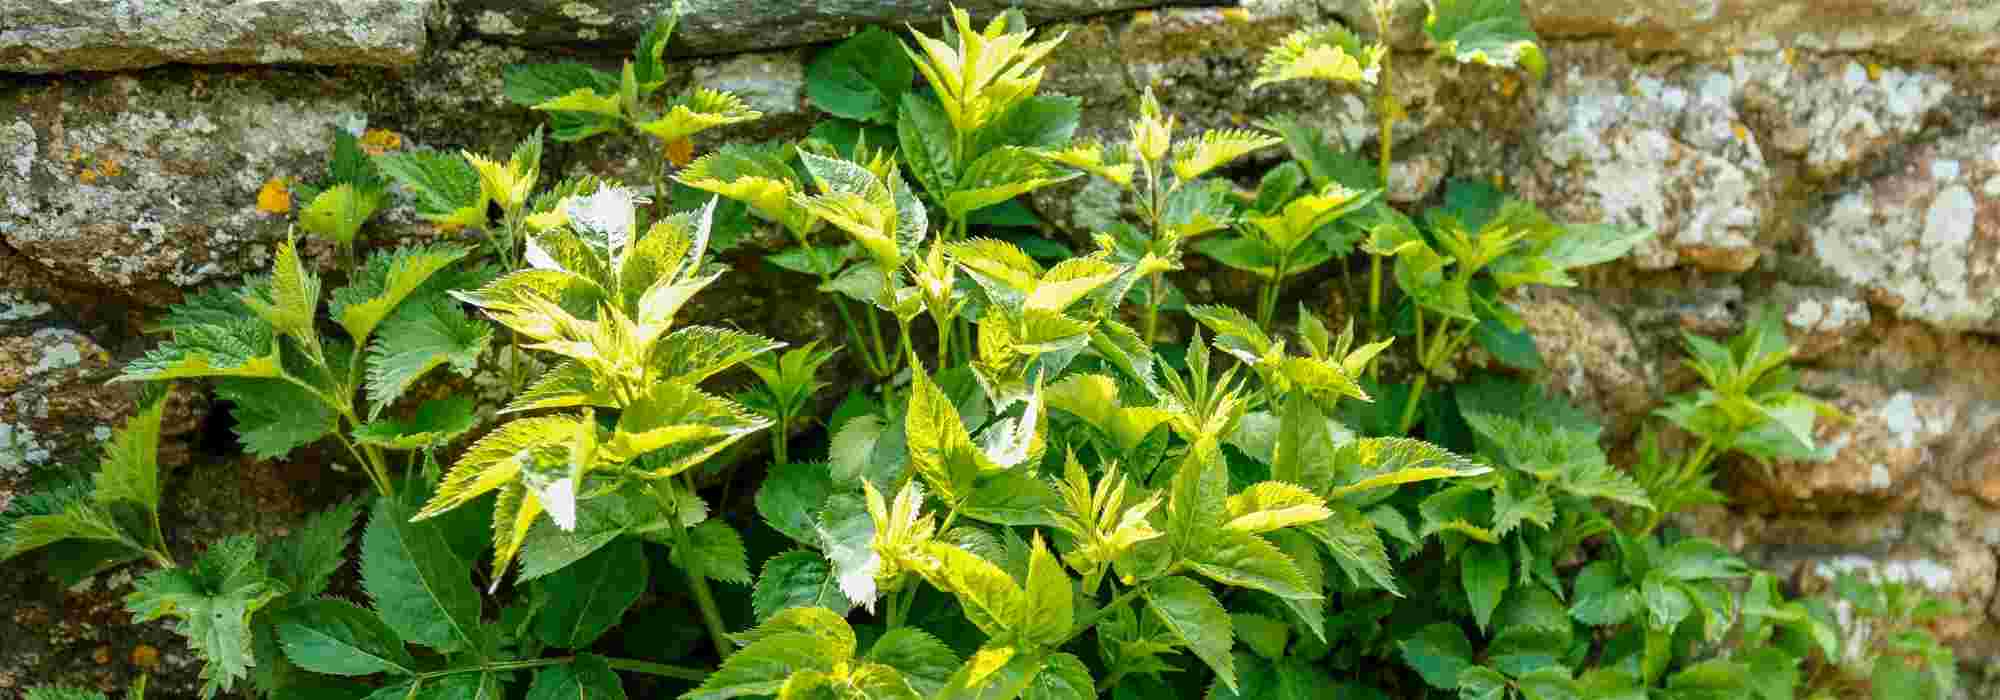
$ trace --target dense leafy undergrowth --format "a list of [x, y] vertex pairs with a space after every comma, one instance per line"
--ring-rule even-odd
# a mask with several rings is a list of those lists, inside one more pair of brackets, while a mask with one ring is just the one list
[[[647, 137], [659, 159], [649, 183], [542, 179], [542, 132], [504, 159], [422, 150], [368, 156], [354, 132], [336, 132], [327, 176], [304, 191], [297, 228], [335, 243], [342, 263], [322, 274], [288, 240], [268, 275], [188, 298], [158, 324], [164, 340], [119, 378], [147, 384], [146, 403], [110, 443], [96, 475], [16, 500], [1, 526], [0, 555], [36, 554], [66, 581], [143, 558], [150, 566], [126, 601], [136, 620], [168, 619], [202, 661], [206, 691], [281, 698], [1166, 698], [1936, 698], [1953, 691], [1953, 659], [1924, 626], [1950, 609], [1903, 585], [1842, 577], [1833, 597], [1798, 599], [1716, 543], [1675, 533], [1666, 515], [1723, 498], [1711, 485], [1718, 465], [1814, 458], [1814, 420], [1839, 417], [1796, 390], [1782, 325], [1765, 313], [1732, 340], [1685, 339], [1700, 389], [1667, 400], [1629, 458], [1613, 463], [1594, 418], [1529, 383], [1541, 361], [1509, 299], [1521, 286], [1574, 286], [1574, 270], [1620, 258], [1647, 233], [1553, 219], [1481, 182], [1457, 182], [1416, 212], [1381, 197], [1393, 151], [1347, 152], [1299, 121], [1275, 116], [1254, 129], [1183, 133], [1148, 92], [1122, 144], [1072, 142], [1079, 101], [1038, 93], [1042, 60], [1063, 38], [1036, 35], [1013, 13], [980, 27], [958, 11], [938, 35], [869, 30], [823, 52], [811, 67], [811, 98], [829, 115], [804, 143], [727, 144], [694, 158], [690, 135], [759, 117], [735, 96], [704, 88], [663, 95], [670, 19], [647, 34], [618, 75], [576, 63], [509, 69], [509, 97], [548, 115], [553, 140]], [[227, 400], [244, 450], [272, 461], [324, 440], [373, 487], [273, 539], [237, 534], [176, 563], [159, 525], [161, 388], [175, 381]], [[846, 332], [845, 346], [800, 345], [681, 319], [722, 270], [708, 251], [749, 225], [780, 228], [798, 243], [767, 262], [817, 279]], [[1265, 58], [1258, 83], [1304, 80], [1373, 93], [1384, 137], [1400, 117], [1387, 50], [1334, 25], [1290, 35]], [[1515, 0], [1437, 0], [1425, 27], [1442, 60], [1541, 75], [1543, 58]], [[1023, 194], [1083, 176], [1107, 181], [1128, 195], [1130, 220], [1096, 233], [1086, 254], [1023, 232]], [[1249, 309], [1191, 305], [1171, 279], [1189, 249], [1264, 281]], [[395, 187], [450, 235], [422, 245], [360, 237]], [[1353, 315], [1336, 323], [1291, 300], [1294, 281], [1337, 268]], [[827, 415], [822, 368], [841, 360], [869, 372]], [[500, 386], [503, 399], [421, 389], [454, 375]], [[1282, 144], [1291, 157], [1259, 174], [1232, 162]], [[42, 687], [35, 700], [102, 696]]]

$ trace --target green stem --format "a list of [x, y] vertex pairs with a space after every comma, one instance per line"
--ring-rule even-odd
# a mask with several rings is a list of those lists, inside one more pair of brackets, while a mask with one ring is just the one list
[[[419, 683], [454, 675], [530, 669], [574, 663], [576, 656], [545, 658], [486, 663], [417, 674], [415, 680]], [[700, 670], [632, 659], [599, 656], [613, 669], [698, 682], [705, 680], [708, 674]]]
[[1144, 338], [1148, 347], [1152, 346], [1156, 341], [1157, 320], [1161, 294], [1163, 276], [1163, 272], [1155, 272], [1150, 277], [1147, 295], [1146, 313], [1144, 319]]
[[[879, 375], [883, 373], [881, 359], [862, 334], [843, 298], [837, 293], [831, 296], [838, 314], [841, 318], [853, 345], [862, 353], [864, 361], [870, 371]], [[804, 235], [795, 233], [795, 239], [817, 263], [817, 255], [808, 243]], [[822, 271], [818, 273], [822, 288], [830, 286], [832, 281], [831, 274]]]
[[[1384, 324], [1381, 317], [1380, 308], [1382, 285], [1382, 267], [1383, 255], [1370, 254], [1370, 284], [1368, 296], [1369, 308], [1369, 321], [1371, 338], [1378, 339], [1384, 334], [1382, 328]], [[1374, 373], [1374, 364], [1369, 370]]]
[[934, 323], [937, 327], [938, 342], [937, 357], [937, 367], [940, 372], [950, 363], [952, 345], [951, 340], [954, 333], [954, 324], [952, 320], [933, 317]]
[[389, 483], [386, 477], [370, 460], [347, 436], [347, 429], [343, 427], [334, 431], [335, 436], [358, 462], [378, 492], [385, 496], [394, 496], [393, 486]]
[[871, 342], [870, 346], [877, 359], [876, 374], [881, 378], [885, 379], [894, 375], [894, 365], [892, 361], [887, 355], [886, 345], [880, 330], [880, 324], [875, 309], [864, 307], [863, 312], [866, 316]]
[[[705, 578], [696, 571], [686, 571], [691, 593], [695, 600], [719, 659], [727, 659], [732, 649], [716, 600]], [[686, 548], [692, 545], [685, 528], [679, 525], [677, 517], [672, 519], [677, 547]], [[696, 493], [692, 477], [684, 473], [682, 481], [690, 494]]]
[[1112, 674], [1099, 684], [1098, 693], [1101, 694], [1109, 693], [1127, 674], [1128, 669], [1124, 667], [1119, 667]]
[[774, 463], [778, 465], [790, 464], [787, 457], [788, 437], [788, 428], [791, 417], [781, 411], [778, 416], [777, 424], [773, 426], [772, 431]]
[[1050, 648], [1059, 648], [1086, 632], [1120, 607], [1145, 591], [1150, 583], [1142, 583], [1116, 596], [1110, 601], [1074, 625], [1069, 633], [1059, 642], [1055, 644]]
[[633, 672], [662, 677], [698, 682], [705, 680], [708, 674], [702, 670], [625, 658], [601, 657], [613, 669]]
[[1414, 424], [1416, 409], [1428, 382], [1429, 373], [1426, 371], [1419, 374], [1415, 381], [1411, 393], [1404, 406], [1399, 424], [1399, 433], [1407, 435]]
[[1258, 315], [1258, 322], [1261, 327], [1269, 329], [1280, 294], [1282, 281], [1288, 272], [1289, 260], [1287, 255], [1280, 258], [1274, 269], [1274, 276], [1267, 281], [1259, 300]]
[[145, 549], [146, 553], [149, 559], [157, 566], [163, 568], [178, 568], [177, 564], [170, 554], [163, 550]]
[[[1396, 118], [1396, 104], [1394, 99], [1391, 64], [1392, 52], [1384, 51], [1380, 59], [1377, 77], [1377, 105], [1379, 150], [1378, 169], [1378, 179], [1385, 191], [1389, 187], [1394, 144], [1393, 129]], [[1371, 279], [1369, 297], [1369, 314], [1378, 339], [1383, 331], [1380, 305], [1382, 285], [1382, 256], [1371, 253]], [[1378, 13], [1378, 36], [1388, 38], [1387, 14]]]
[[885, 625], [888, 630], [895, 630], [903, 625], [903, 617], [902, 602], [906, 596], [907, 590], [896, 592], [885, 604]]
[[439, 678], [469, 673], [481, 673], [529, 669], [571, 663], [575, 657], [553, 657], [549, 658], [484, 663], [471, 666], [458, 667], [417, 674], [414, 680], [419, 684]]

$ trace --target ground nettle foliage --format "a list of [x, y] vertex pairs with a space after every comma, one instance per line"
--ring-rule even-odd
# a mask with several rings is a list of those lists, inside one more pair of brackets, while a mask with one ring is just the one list
[[[619, 75], [572, 63], [509, 68], [507, 96], [548, 116], [549, 139], [654, 138], [651, 182], [543, 181], [541, 130], [503, 158], [422, 150], [368, 157], [350, 131], [335, 133], [325, 181], [303, 188], [297, 230], [335, 245], [338, 269], [320, 271], [288, 240], [268, 274], [187, 299], [158, 326], [162, 341], [118, 379], [148, 384], [146, 405], [111, 441], [96, 477], [15, 500], [0, 518], [0, 558], [35, 554], [65, 581], [144, 560], [127, 608], [140, 620], [166, 619], [202, 662], [207, 694], [295, 698], [737, 698], [1639, 698], [1948, 697], [1954, 661], [1923, 626], [1951, 610], [1906, 586], [1843, 577], [1830, 599], [1797, 599], [1717, 543], [1676, 533], [1665, 515], [1723, 498], [1711, 485], [1722, 457], [1813, 459], [1815, 421], [1844, 418], [1796, 389], [1788, 340], [1773, 314], [1726, 342], [1689, 334], [1686, 361], [1703, 388], [1667, 401], [1629, 459], [1607, 455], [1595, 417], [1527, 382], [1543, 362], [1510, 301], [1522, 286], [1577, 286], [1577, 270], [1621, 258], [1651, 232], [1555, 219], [1493, 184], [1463, 181], [1407, 212], [1385, 199], [1393, 138], [1373, 154], [1337, 150], [1323, 133], [1278, 114], [1247, 128], [1184, 134], [1148, 91], [1122, 143], [1073, 142], [1080, 102], [1042, 93], [1043, 58], [1060, 43], [1009, 12], [980, 25], [957, 9], [939, 31], [870, 29], [826, 50], [811, 64], [809, 96], [829, 116], [804, 143], [728, 143], [697, 155], [689, 136], [759, 118], [739, 97], [706, 88], [662, 95], [673, 17], [646, 33]], [[243, 450], [271, 460], [326, 441], [373, 487], [273, 538], [233, 535], [178, 563], [160, 530], [159, 432], [167, 383], [227, 399]], [[727, 270], [711, 257], [718, 207], [736, 206], [797, 242], [767, 262], [812, 278], [842, 318], [845, 345], [769, 337], [680, 319]], [[1314, 81], [1371, 92], [1383, 135], [1402, 118], [1388, 48], [1333, 25], [1288, 35], [1266, 56], [1256, 82]], [[1435, 0], [1423, 27], [1438, 56], [1483, 71], [1544, 72], [1545, 60], [1516, 0]], [[1132, 219], [1095, 232], [1086, 254], [988, 237], [989, 222], [1028, 215], [1024, 194], [1086, 176], [1108, 182], [1130, 200]], [[1251, 305], [1189, 305], [1170, 279], [1190, 250], [1263, 280]], [[427, 219], [480, 244], [404, 244], [365, 236], [394, 187]], [[1327, 320], [1294, 299], [1291, 281], [1335, 266], [1353, 317]], [[818, 397], [834, 364], [863, 367], [868, 378], [825, 416]], [[429, 387], [497, 373], [504, 399]], [[1290, 158], [1259, 173], [1240, 161], [1282, 145]], [[31, 700], [104, 697], [81, 689], [38, 688]], [[699, 208], [676, 212], [674, 188], [706, 194]], [[1463, 362], [1477, 348], [1507, 375]]]

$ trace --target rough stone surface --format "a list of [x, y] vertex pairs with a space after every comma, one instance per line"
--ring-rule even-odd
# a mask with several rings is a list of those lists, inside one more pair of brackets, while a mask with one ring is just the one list
[[432, 28], [442, 22], [446, 10], [443, 0], [287, 0], [280, 2], [244, 2], [236, 0], [0, 0], [0, 71], [35, 73], [123, 70], [173, 63], [228, 64], [410, 65], [422, 60]]
[[[1681, 529], [1711, 535], [1808, 587], [1847, 567], [1917, 582], [1966, 604], [1969, 614], [1942, 627], [1970, 665], [2000, 663], [2000, 256], [2000, 10], [1965, 0], [1839, 0], [1723, 0], [1669, 3], [1548, 1], [1527, 3], [1550, 41], [1545, 81], [1434, 61], [1412, 40], [1422, 5], [1411, 1], [1398, 22], [1397, 87], [1410, 117], [1397, 127], [1393, 201], [1427, 207], [1458, 177], [1498, 182], [1563, 219], [1649, 227], [1659, 235], [1633, 259], [1584, 272], [1580, 289], [1534, 291], [1515, 298], [1547, 365], [1535, 378], [1605, 417], [1616, 455], [1666, 394], [1694, 387], [1681, 363], [1680, 334], [1730, 335], [1759, 307], [1775, 307], [1793, 338], [1806, 392], [1840, 407], [1852, 420], [1819, 424], [1827, 462], [1724, 463], [1720, 484], [1732, 502], [1678, 519]], [[214, 46], [175, 43], [179, 24], [105, 36], [104, 47], [32, 58], [64, 74], [0, 76], [0, 386], [0, 501], [59, 465], [89, 464], [103, 435], [130, 413], [130, 394], [102, 382], [150, 343], [141, 329], [181, 294], [264, 268], [288, 218], [257, 211], [257, 192], [274, 179], [316, 178], [329, 128], [363, 117], [407, 147], [502, 152], [541, 121], [503, 98], [502, 66], [573, 58], [613, 70], [659, 3], [627, 0], [462, 0], [448, 23], [427, 3], [402, 3], [375, 31], [417, 29], [395, 54], [360, 49], [340, 25], [235, 40], [219, 28], [200, 35]], [[1053, 56], [1043, 88], [1083, 101], [1082, 136], [1120, 140], [1142, 89], [1153, 88], [1188, 135], [1288, 112], [1329, 132], [1340, 146], [1375, 152], [1376, 128], [1364, 95], [1312, 85], [1249, 86], [1265, 46], [1308, 22], [1360, 18], [1361, 0], [1269, 1], [1098, 14], [1147, 2], [1043, 0], [1021, 5], [1069, 39]], [[675, 51], [715, 55], [669, 62], [670, 90], [694, 80], [739, 91], [771, 118], [696, 140], [700, 150], [722, 141], [801, 136], [817, 117], [802, 89], [814, 49], [749, 50], [823, 40], [883, 20], [932, 28], [943, 2], [692, 0]], [[0, 567], [0, 654], [0, 698], [28, 682], [59, 678], [107, 687], [149, 669], [163, 698], [192, 689], [194, 662], [159, 624], [134, 628], [117, 606], [133, 572], [109, 573], [76, 590], [60, 590], [19, 567]], [[178, 554], [231, 531], [273, 532], [360, 485], [331, 454], [307, 448], [281, 464], [244, 459], [192, 385], [176, 412], [167, 536]], [[766, 231], [721, 254], [735, 270], [688, 312], [791, 340], [837, 335], [837, 321], [808, 280], [760, 262], [777, 237]], [[1079, 183], [1038, 193], [1033, 203], [1056, 237], [1078, 248], [1125, 209], [1109, 186]], [[602, 139], [548, 148], [544, 172], [638, 177], [650, 161], [646, 142]], [[349, 50], [279, 62], [405, 64], [410, 67], [172, 66], [105, 74], [74, 70], [160, 63], [259, 63], [258, 50], [300, 48], [305, 35], [345, 36]], [[1256, 280], [1192, 255], [1174, 281], [1196, 302], [1248, 303]], [[1286, 298], [1343, 318], [1353, 307], [1333, 266], [1293, 283]], [[438, 234], [398, 202], [363, 235], [371, 242]], [[0, 71], [23, 71], [25, 33], [0, 20]], [[1244, 185], [1283, 155], [1271, 148], [1228, 174]], [[275, 15], [334, 3], [239, 3]], [[85, 5], [0, 2], [54, 14]], [[162, 651], [155, 666], [131, 661], [140, 644]], [[1171, 313], [1163, 336], [1184, 335]]]
[[[688, 0], [670, 52], [679, 55], [715, 55], [796, 46], [836, 39], [869, 25], [901, 26], [909, 22], [935, 35], [936, 18], [944, 16], [949, 5], [945, 0]], [[586, 43], [631, 41], [641, 35], [670, 4], [653, 0], [460, 0], [456, 11], [467, 19], [473, 32], [502, 41], [530, 44]], [[1009, 9], [1019, 9], [1035, 23], [1151, 6], [1202, 3], [1147, 0], [971, 0], [955, 4], [981, 19]]]
[[1984, 124], [1941, 141], [1917, 147], [1882, 176], [1858, 183], [1837, 195], [1812, 222], [1811, 252], [1816, 261], [1842, 280], [1865, 290], [1876, 303], [1894, 310], [1897, 315], [1955, 329], [2000, 332], [2000, 186], [1988, 186], [2000, 176], [2000, 123]]
[[[1621, 47], [1639, 53], [1669, 53], [1717, 56], [1742, 51], [1776, 52], [1786, 49], [1833, 53], [1877, 53], [1905, 60], [1936, 61], [1982, 61], [2000, 57], [2000, 7], [1980, 0], [1539, 0], [1522, 4], [1537, 31], [1548, 38], [1611, 38]], [[1421, 47], [1422, 5], [1411, 2], [1399, 15], [1394, 34], [1398, 46]], [[1374, 27], [1367, 0], [1319, 0], [1330, 12], [1357, 27]]]

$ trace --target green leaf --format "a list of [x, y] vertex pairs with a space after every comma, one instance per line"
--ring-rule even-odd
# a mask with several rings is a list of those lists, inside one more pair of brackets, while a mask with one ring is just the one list
[[1667, 689], [1676, 700], [1718, 700], [1746, 697], [1750, 686], [1749, 668], [1742, 663], [1726, 659], [1711, 659], [1688, 666], [1673, 674], [1667, 681]]
[[338, 414], [315, 394], [290, 382], [274, 379], [251, 379], [231, 378], [218, 381], [215, 389], [217, 397], [233, 403], [231, 415], [235, 422], [232, 427], [247, 452], [265, 459], [282, 459], [293, 450], [321, 439], [332, 433], [337, 424]]
[[469, 251], [463, 247], [447, 245], [411, 245], [372, 254], [350, 284], [334, 291], [328, 311], [356, 342], [365, 341], [373, 332], [377, 325], [434, 276], [467, 255]]
[[960, 514], [980, 521], [1007, 526], [1054, 526], [1054, 516], [1062, 507], [1061, 500], [1045, 481], [1018, 470], [1009, 470], [980, 480], [960, 507]]
[[667, 80], [666, 67], [663, 62], [665, 48], [678, 24], [681, 9], [679, 5], [675, 5], [660, 14], [638, 41], [633, 51], [633, 67], [634, 77], [643, 94], [650, 94]]
[[757, 493], [756, 502], [757, 510], [771, 527], [802, 544], [815, 545], [819, 541], [815, 529], [818, 513], [832, 492], [833, 480], [827, 465], [814, 463], [795, 463], [771, 466]]
[[1268, 541], [1256, 535], [1237, 531], [1225, 531], [1211, 537], [1195, 551], [1187, 553], [1190, 566], [1196, 571], [1218, 582], [1232, 586], [1258, 589], [1289, 600], [1312, 600], [1320, 596], [1307, 588], [1307, 582], [1290, 558]]
[[552, 646], [569, 649], [586, 649], [620, 620], [626, 611], [646, 589], [648, 581], [648, 562], [641, 540], [633, 537], [621, 537], [573, 564], [535, 581], [546, 595], [545, 603], [535, 612], [534, 629], [537, 638]]
[[1510, 330], [1503, 323], [1490, 319], [1481, 321], [1475, 328], [1473, 336], [1480, 346], [1505, 366], [1529, 372], [1540, 371], [1543, 367], [1542, 358], [1531, 334], [1525, 331]]
[[317, 343], [317, 333], [313, 327], [320, 299], [321, 280], [304, 266], [297, 252], [295, 240], [289, 239], [279, 245], [268, 284], [246, 287], [242, 295], [243, 303], [280, 333], [290, 335], [303, 344], [311, 345]]
[[1550, 243], [1541, 255], [1557, 268], [1567, 270], [1609, 262], [1624, 256], [1638, 244], [1655, 236], [1655, 231], [1605, 224], [1570, 224], [1564, 226], [1562, 235]]
[[[628, 487], [578, 502], [575, 530], [565, 531], [550, 518], [535, 519], [522, 541], [519, 582], [532, 581], [567, 567], [632, 531], [649, 526], [657, 527], [669, 514], [664, 511], [656, 493]], [[685, 499], [676, 514], [685, 526], [707, 518], [706, 506], [695, 496], [683, 489], [673, 488], [675, 500]]]
[[468, 576], [469, 564], [453, 553], [438, 522], [409, 522], [416, 509], [389, 497], [377, 498], [362, 540], [362, 583], [384, 620], [403, 640], [447, 651], [479, 639], [481, 601]]
[[672, 556], [677, 566], [708, 579], [744, 585], [750, 584], [751, 578], [748, 568], [747, 555], [741, 536], [723, 519], [711, 518], [690, 529], [686, 543], [687, 551], [676, 548]]
[[874, 576], [881, 564], [872, 547], [876, 526], [863, 498], [850, 494], [838, 494], [829, 500], [820, 514], [820, 548], [832, 566], [834, 578], [841, 594], [854, 604], [874, 605], [877, 590]]
[[1270, 660], [1277, 660], [1283, 657], [1289, 642], [1290, 628], [1285, 622], [1263, 615], [1252, 613], [1231, 613], [1232, 625], [1237, 637], [1252, 650]]
[[936, 697], [952, 700], [1011, 700], [1022, 696], [1033, 683], [1035, 677], [1044, 665], [1044, 657], [1017, 647], [990, 644], [979, 650], [948, 679], [946, 686]]
[[125, 500], [149, 512], [157, 512], [161, 494], [161, 483], [157, 461], [162, 419], [166, 402], [162, 396], [146, 403], [116, 432], [105, 446], [98, 472], [93, 477], [94, 487], [93, 500], [103, 505]]
[[905, 422], [911, 466], [939, 498], [954, 504], [964, 501], [972, 494], [974, 478], [988, 466], [983, 454], [973, 443], [955, 405], [925, 372], [919, 371], [913, 374], [910, 398]]
[[271, 543], [265, 556], [269, 563], [271, 576], [284, 584], [288, 589], [285, 599], [288, 603], [304, 603], [324, 592], [333, 576], [346, 562], [346, 551], [350, 543], [349, 534], [354, 525], [362, 504], [361, 500], [349, 500], [313, 515], [288, 535]]
[[1435, 0], [1425, 21], [1425, 32], [1435, 44], [1439, 55], [1451, 57], [1462, 63], [1524, 69], [1539, 80], [1546, 70], [1546, 61], [1538, 44], [1539, 39], [1522, 10], [1520, 0]]
[[893, 120], [903, 94], [909, 90], [916, 71], [894, 35], [878, 27], [870, 27], [815, 56], [806, 73], [806, 92], [813, 105], [835, 116], [854, 120], [887, 124]]
[[958, 187], [959, 164], [956, 158], [956, 133], [947, 116], [934, 101], [925, 99], [913, 93], [905, 93], [900, 100], [896, 129], [901, 155], [909, 165], [911, 174], [934, 200], [947, 196]]
[[751, 597], [754, 613], [759, 620], [765, 620], [784, 610], [800, 607], [821, 607], [844, 612], [856, 606], [844, 596], [834, 577], [832, 567], [825, 558], [814, 552], [794, 550], [766, 560]]
[[215, 692], [232, 690], [236, 681], [245, 678], [256, 661], [252, 653], [250, 617], [283, 592], [282, 585], [270, 579], [259, 561], [255, 539], [246, 535], [236, 535], [216, 543], [191, 567], [155, 571], [140, 579], [125, 600], [125, 608], [134, 614], [134, 622], [146, 622], [170, 616], [176, 618], [174, 630], [188, 640], [190, 647], [205, 663], [201, 675], [205, 681], [204, 696], [213, 696]]
[[1800, 667], [1801, 659], [1774, 645], [1761, 648], [1748, 650], [1742, 657], [1749, 668], [1747, 680], [1755, 691], [1759, 700], [1788, 700], [1795, 697], [1799, 685], [1803, 679]]
[[1640, 589], [1648, 615], [1647, 622], [1649, 627], [1656, 630], [1670, 630], [1694, 612], [1695, 602], [1680, 583], [1661, 576], [1648, 574], [1642, 582]]
[[238, 317], [211, 324], [172, 327], [172, 338], [127, 364], [116, 381], [149, 381], [203, 377], [237, 377], [270, 378], [282, 376], [278, 344], [270, 326], [255, 317]]
[[1429, 625], [1398, 643], [1405, 663], [1415, 670], [1430, 686], [1443, 690], [1452, 690], [1459, 687], [1461, 674], [1474, 666], [1472, 648], [1463, 631], [1456, 624], [1440, 622]]
[[1577, 621], [1594, 626], [1608, 626], [1620, 624], [1639, 610], [1641, 602], [1637, 588], [1624, 585], [1616, 562], [1598, 561], [1586, 565], [1576, 576], [1570, 613]]
[[506, 66], [503, 77], [505, 96], [517, 105], [531, 107], [566, 95], [578, 89], [590, 89], [607, 93], [615, 92], [618, 87], [618, 77], [581, 63], [565, 62], [554, 64], [517, 64]]
[[1197, 139], [1184, 141], [1176, 146], [1172, 166], [1176, 176], [1184, 183], [1191, 183], [1213, 170], [1262, 149], [1282, 143], [1282, 139], [1267, 136], [1259, 132], [1243, 129], [1219, 129], [1205, 132]]
[[[483, 226], [486, 222], [486, 200], [478, 172], [459, 155], [424, 148], [377, 156], [375, 162], [381, 171], [401, 184], [414, 195], [416, 212], [422, 219], [446, 226]], [[554, 138], [562, 140], [559, 128]]]
[[1498, 607], [1511, 579], [1512, 561], [1500, 546], [1475, 542], [1460, 553], [1460, 565], [1461, 582], [1479, 627], [1483, 630], [1487, 628], [1493, 611]]
[[309, 233], [342, 245], [351, 245], [360, 229], [382, 207], [383, 199], [379, 191], [363, 191], [350, 184], [340, 184], [316, 194], [300, 213], [300, 226]]
[[384, 418], [364, 423], [353, 431], [353, 438], [357, 443], [399, 450], [413, 450], [446, 445], [475, 427], [478, 419], [475, 413], [474, 396], [461, 394], [440, 399], [424, 401], [407, 420]]
[[64, 571], [51, 573], [72, 583], [106, 568], [137, 558], [141, 555], [138, 538], [128, 534], [111, 512], [91, 500], [82, 483], [70, 484], [15, 496], [0, 513], [0, 560], [10, 559], [33, 551], [46, 549], [43, 562], [52, 569], [60, 567]]
[[1031, 96], [1016, 103], [996, 119], [980, 130], [976, 138], [975, 153], [985, 153], [1008, 147], [1047, 149], [1059, 148], [1069, 144], [1080, 120], [1082, 101], [1075, 97], [1039, 95]]
[[1296, 31], [1280, 40], [1280, 44], [1266, 54], [1251, 85], [1253, 89], [1267, 84], [1302, 79], [1311, 79], [1340, 84], [1374, 84], [1380, 61], [1387, 49], [1378, 44], [1363, 48], [1355, 35], [1343, 26], [1336, 24], [1327, 24]]
[[1228, 267], [1248, 272], [1262, 278], [1269, 279], [1277, 275], [1277, 252], [1261, 242], [1247, 237], [1219, 237], [1202, 239], [1195, 242], [1194, 246], [1197, 251]]
[[1257, 534], [1324, 520], [1331, 515], [1323, 501], [1302, 487], [1275, 481], [1256, 483], [1228, 498], [1226, 504], [1230, 520], [1225, 527], [1236, 531]]
[[1369, 516], [1349, 505], [1334, 510], [1330, 518], [1300, 529], [1319, 540], [1333, 555], [1334, 561], [1356, 586], [1371, 584], [1393, 593], [1400, 594], [1386, 548]]
[[702, 87], [694, 87], [689, 93], [677, 99], [664, 115], [656, 119], [635, 124], [637, 128], [667, 143], [672, 143], [715, 127], [753, 121], [762, 117], [762, 113], [754, 110], [740, 97], [729, 93]]
[[1024, 616], [1015, 625], [1026, 638], [1038, 644], [1054, 646], [1067, 639], [1073, 619], [1073, 595], [1071, 582], [1060, 563], [1037, 534], [1033, 542], [1026, 578]]
[[1020, 696], [1024, 700], [1095, 700], [1098, 695], [1090, 670], [1080, 659], [1068, 653], [1057, 653], [1050, 656]]
[[1460, 700], [1502, 700], [1506, 698], [1509, 685], [1506, 677], [1499, 672], [1483, 666], [1469, 666], [1458, 674], [1458, 696]]
[[625, 700], [626, 696], [619, 676], [602, 657], [588, 654], [580, 654], [568, 663], [544, 667], [536, 671], [533, 681], [527, 692], [526, 700]]
[[367, 371], [367, 387], [372, 417], [377, 416], [431, 369], [447, 365], [460, 375], [470, 377], [493, 334], [491, 326], [468, 316], [453, 303], [441, 297], [401, 307], [383, 323], [382, 332], [370, 346]]
[[1021, 623], [1028, 620], [1029, 598], [1018, 583], [997, 565], [957, 547], [933, 541], [924, 551], [937, 562], [935, 569], [921, 571], [931, 584], [954, 595], [958, 600], [965, 618], [990, 637], [1019, 632]]
[[1205, 586], [1191, 579], [1179, 576], [1170, 576], [1148, 584], [1143, 594], [1153, 615], [1184, 645], [1213, 670], [1227, 687], [1235, 689], [1237, 682], [1231, 650], [1233, 643], [1233, 627], [1228, 613]]
[[897, 670], [906, 682], [923, 697], [937, 697], [960, 664], [956, 655], [950, 648], [933, 636], [914, 627], [906, 626], [890, 629], [874, 642], [866, 657], [868, 661], [885, 665]]
[[731, 698], [775, 695], [793, 673], [807, 670], [828, 671], [841, 659], [829, 658], [823, 641], [815, 635], [801, 632], [785, 632], [766, 636], [731, 654], [717, 671], [708, 675], [699, 687], [681, 696], [681, 700], [724, 700]]
[[1438, 479], [1479, 476], [1492, 470], [1429, 442], [1406, 438], [1361, 438], [1346, 443], [1336, 453], [1336, 487], [1329, 492], [1329, 500], [1381, 488]]
[[316, 673], [343, 676], [359, 676], [385, 672], [401, 675], [414, 675], [415, 662], [400, 639], [374, 613], [344, 601], [328, 599], [312, 601], [284, 610], [274, 621], [287, 658], [303, 669]]
[[943, 205], [951, 218], [962, 219], [974, 211], [999, 204], [1021, 195], [1079, 177], [1081, 173], [1059, 171], [1027, 150], [1015, 147], [1006, 147], [988, 152], [967, 166], [955, 189], [944, 197]]
[[1658, 574], [1680, 581], [1693, 581], [1744, 577], [1748, 572], [1747, 565], [1719, 544], [1711, 540], [1699, 538], [1682, 539], [1667, 548], [1656, 565]]

